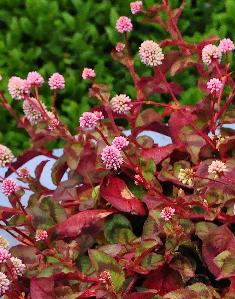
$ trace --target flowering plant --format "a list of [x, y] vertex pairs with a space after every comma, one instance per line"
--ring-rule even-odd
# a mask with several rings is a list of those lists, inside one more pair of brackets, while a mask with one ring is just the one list
[[[6, 239], [0, 237], [0, 293], [8, 298], [35, 298], [39, 299], [66, 298], [120, 298], [128, 299], [149, 298], [178, 299], [195, 298], [235, 298], [235, 287], [234, 184], [235, 180], [234, 131], [223, 126], [235, 122], [235, 111], [233, 105], [235, 86], [229, 66], [229, 55], [235, 48], [232, 40], [213, 37], [196, 44], [190, 44], [182, 36], [178, 27], [178, 21], [186, 1], [177, 9], [171, 9], [167, 0], [145, 9], [141, 1], [131, 2], [130, 9], [132, 14], [142, 14], [144, 22], [160, 24], [169, 34], [169, 38], [159, 42], [151, 40], [143, 41], [139, 48], [139, 60], [149, 68], [149, 76], [142, 76], [136, 72], [130, 47], [129, 34], [134, 28], [131, 18], [122, 15], [117, 21], [116, 28], [124, 37], [112, 51], [112, 57], [125, 66], [131, 75], [136, 92], [136, 98], [132, 99], [124, 93], [114, 94], [108, 87], [96, 81], [96, 72], [91, 68], [85, 68], [82, 74], [83, 80], [91, 80], [89, 96], [100, 101], [100, 105], [82, 115], [75, 134], [71, 133], [61, 120], [56, 111], [57, 98], [60, 90], [65, 88], [65, 78], [57, 72], [49, 78], [49, 87], [54, 92], [50, 111], [44, 104], [39, 89], [45, 82], [38, 72], [30, 72], [26, 79], [11, 76], [8, 86], [10, 95], [17, 100], [23, 100], [23, 117], [17, 115], [1, 91], [1, 104], [17, 121], [19, 126], [27, 131], [32, 143], [31, 148], [15, 159], [11, 150], [4, 145], [0, 145], [0, 166], [8, 168], [2, 180], [2, 192], [8, 197], [11, 207], [1, 207], [1, 228], [18, 240], [20, 244], [10, 248]], [[189, 68], [198, 73], [198, 85], [204, 93], [203, 99], [193, 107], [180, 105], [180, 97], [183, 87], [176, 81], [177, 74]], [[49, 189], [40, 182], [49, 158], [56, 160], [50, 173], [56, 189]], [[160, 146], [148, 135], [143, 134], [146, 130], [164, 134], [172, 138], [172, 144]], [[49, 151], [47, 145], [57, 139], [64, 140], [64, 153], [59, 158]], [[37, 165], [33, 176], [23, 165], [30, 159], [42, 154], [48, 158]], [[22, 196], [31, 190], [26, 206], [22, 202]], [[17, 180], [8, 177], [13, 173], [17, 176]], [[160, 93], [165, 102], [158, 101]], [[126, 128], [130, 129], [130, 134], [125, 133]]]

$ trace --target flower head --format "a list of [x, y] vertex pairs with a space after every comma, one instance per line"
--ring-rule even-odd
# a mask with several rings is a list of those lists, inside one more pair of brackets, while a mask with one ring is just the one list
[[203, 63], [209, 66], [212, 62], [214, 60], [220, 61], [221, 59], [221, 53], [218, 48], [217, 46], [211, 44], [207, 44], [202, 50], [202, 59]]
[[48, 238], [48, 234], [46, 230], [38, 229], [36, 230], [35, 239], [36, 241], [40, 241], [44, 240]]
[[4, 237], [0, 236], [0, 248], [3, 248], [8, 249], [9, 247], [9, 243]]
[[7, 249], [1, 247], [0, 250], [0, 263], [5, 263], [11, 256], [11, 255]]
[[131, 19], [125, 16], [121, 16], [117, 21], [116, 24], [116, 28], [118, 32], [123, 33], [132, 31], [133, 27], [131, 20]]
[[179, 181], [183, 183], [184, 184], [191, 186], [193, 185], [194, 172], [193, 169], [189, 168], [183, 169], [182, 167], [179, 172], [178, 177]]
[[3, 180], [2, 185], [2, 190], [3, 194], [6, 194], [4, 195], [9, 196], [16, 192], [19, 188], [18, 184], [17, 183], [14, 179], [8, 178], [7, 178]]
[[28, 80], [24, 80], [19, 77], [15, 76], [14, 76], [10, 78], [8, 82], [8, 90], [9, 92], [12, 97], [18, 100], [23, 99], [25, 95], [29, 95], [30, 90], [30, 86], [27, 81]]
[[13, 268], [12, 267], [13, 272], [15, 275], [16, 276], [22, 276], [24, 273], [26, 269], [26, 265], [24, 264], [23, 264], [22, 260], [16, 257], [11, 257], [10, 260], [12, 264]]
[[121, 152], [113, 145], [109, 146], [106, 146], [103, 150], [101, 154], [101, 158], [104, 164], [107, 169], [112, 169], [116, 170], [120, 168], [123, 162], [123, 158]]
[[26, 168], [20, 168], [18, 171], [18, 173], [19, 177], [23, 179], [27, 179], [29, 176], [29, 170]]
[[90, 129], [90, 130], [95, 128], [99, 119], [98, 118], [95, 113], [89, 112], [84, 112], [80, 118], [80, 127], [84, 129]]
[[104, 284], [112, 284], [112, 279], [110, 273], [107, 271], [102, 271], [99, 276], [99, 281]]
[[[37, 110], [37, 100], [34, 98], [30, 98], [30, 101], [26, 99], [23, 103], [23, 111], [25, 115], [25, 116], [28, 120], [32, 126], [37, 124], [44, 119], [43, 118], [41, 111], [40, 112], [38, 108]], [[42, 105], [44, 107], [45, 113], [47, 110], [45, 106], [43, 102]], [[34, 103], [35, 103], [35, 105], [31, 104]]]
[[99, 120], [103, 120], [104, 118], [103, 113], [100, 111], [94, 111], [94, 113], [98, 119]]
[[64, 89], [65, 87], [65, 81], [64, 77], [60, 74], [58, 73], [54, 73], [49, 79], [48, 83], [50, 87], [51, 91], [52, 90]]
[[115, 48], [118, 53], [124, 52], [123, 51], [125, 48], [125, 44], [123, 43], [117, 42], [119, 43], [117, 43]]
[[41, 87], [43, 85], [44, 81], [43, 77], [37, 72], [35, 71], [31, 71], [33, 72], [29, 72], [27, 78], [27, 82], [29, 83], [30, 87]]
[[130, 5], [131, 10], [132, 14], [136, 14], [140, 12], [141, 10], [143, 5], [142, 1], [134, 1], [136, 2], [131, 2]]
[[121, 150], [129, 145], [129, 141], [124, 137], [122, 136], [118, 136], [120, 137], [115, 137], [112, 143], [112, 145], [113, 145], [119, 150]]
[[49, 117], [48, 124], [48, 128], [50, 131], [54, 131], [59, 125], [59, 121], [58, 119], [53, 112], [49, 112], [47, 113]]
[[214, 78], [212, 79], [207, 82], [207, 88], [211, 94], [215, 93], [220, 91], [222, 87], [223, 86], [222, 81], [217, 78]]
[[131, 101], [130, 97], [124, 94], [119, 94], [112, 98], [110, 102], [112, 110], [117, 113], [120, 114], [125, 114], [131, 109], [132, 105], [131, 106]]
[[162, 64], [162, 60], [164, 59], [164, 55], [162, 51], [162, 48], [155, 42], [151, 40], [147, 40], [143, 42], [139, 48], [139, 55], [142, 62], [144, 64], [148, 66], [157, 66]]
[[10, 285], [10, 281], [7, 277], [3, 272], [0, 272], [0, 295], [1, 295], [5, 294], [7, 290], [8, 290]]
[[220, 174], [227, 171], [227, 167], [226, 167], [225, 163], [219, 160], [214, 160], [216, 161], [211, 161], [213, 162], [209, 165], [208, 169], [208, 173], [211, 174], [215, 175], [214, 176], [214, 178], [218, 178]]
[[175, 213], [175, 209], [171, 207], [166, 207], [161, 211], [160, 216], [161, 214], [161, 218], [165, 219], [166, 221], [170, 220]]
[[218, 48], [221, 53], [226, 53], [230, 51], [233, 51], [235, 48], [235, 46], [232, 40], [228, 38], [225, 38], [221, 40], [219, 44]]
[[5, 146], [0, 144], [0, 167], [4, 167], [7, 165], [5, 164], [11, 163], [14, 158], [14, 156], [12, 152], [9, 148]]
[[138, 174], [135, 174], [134, 178], [135, 180], [134, 181], [135, 185], [139, 185], [144, 183], [144, 181], [142, 177]]
[[96, 75], [95, 71], [91, 68], [84, 68], [83, 72], [82, 73], [82, 78], [85, 80], [92, 79], [96, 77]]

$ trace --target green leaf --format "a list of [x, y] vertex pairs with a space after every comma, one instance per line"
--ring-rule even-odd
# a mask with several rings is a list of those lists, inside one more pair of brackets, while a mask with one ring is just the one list
[[123, 271], [121, 266], [119, 265], [115, 259], [101, 251], [94, 249], [90, 249], [89, 252], [90, 259], [92, 263], [93, 266], [98, 274], [99, 274], [103, 271], [107, 271], [110, 273], [115, 291], [118, 292], [120, 291], [122, 287], [125, 280], [125, 276], [124, 271]]

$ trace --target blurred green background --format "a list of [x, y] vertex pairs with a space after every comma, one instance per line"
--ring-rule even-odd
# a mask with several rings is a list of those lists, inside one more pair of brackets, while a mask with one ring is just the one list
[[[114, 94], [123, 92], [134, 97], [134, 91], [130, 77], [126, 69], [111, 58], [110, 52], [117, 42], [123, 40], [123, 36], [114, 31], [117, 18], [121, 15], [131, 16], [129, 5], [129, 0], [0, 0], [0, 73], [4, 78], [0, 86], [7, 94], [7, 81], [9, 76], [16, 75], [25, 77], [29, 71], [38, 70], [46, 79], [55, 71], [62, 73], [66, 80], [66, 90], [60, 93], [58, 107], [63, 121], [73, 128], [78, 124], [79, 115], [98, 102], [89, 98], [87, 93], [90, 83], [81, 80], [81, 72], [85, 66], [95, 67], [98, 82], [107, 83]], [[216, 34], [222, 37], [229, 37], [235, 40], [235, 0], [187, 0], [187, 4], [179, 23], [182, 33], [188, 40], [197, 42], [208, 36]], [[16, 122], [0, 107], [0, 142], [10, 147], [16, 153], [29, 145], [28, 139], [22, 130], [16, 128]], [[152, 39], [159, 41], [168, 35], [157, 25], [143, 25], [141, 16], [137, 15], [132, 17], [134, 29], [130, 36], [132, 52], [136, 54], [139, 44], [145, 39]], [[195, 87], [196, 79], [193, 72], [183, 71], [178, 78], [185, 89], [182, 98], [184, 103], [193, 104], [201, 97], [201, 92]], [[141, 65], [137, 58], [136, 65], [138, 72], [142, 75], [149, 75], [149, 69]], [[44, 101], [49, 104], [51, 100], [51, 96], [47, 86], [42, 89]], [[15, 109], [22, 113], [20, 101], [13, 101], [8, 97]], [[143, 0], [144, 5], [148, 7], [161, 1], [155, 0]], [[180, 5], [181, 1], [174, 0], [170, 1], [175, 8]]]

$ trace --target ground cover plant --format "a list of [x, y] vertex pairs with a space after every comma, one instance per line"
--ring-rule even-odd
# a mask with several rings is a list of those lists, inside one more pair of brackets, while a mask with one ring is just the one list
[[[131, 75], [135, 95], [130, 97], [124, 89], [119, 93], [97, 80], [95, 70], [89, 66], [84, 68], [81, 79], [89, 82], [89, 97], [98, 103], [91, 111], [84, 112], [79, 119], [74, 135], [62, 121], [57, 112], [57, 104], [61, 99], [60, 92], [66, 88], [66, 80], [62, 74], [55, 72], [49, 77], [48, 84], [52, 94], [50, 109], [44, 103], [42, 88], [45, 79], [36, 71], [30, 71], [25, 79], [13, 75], [8, 82], [8, 89], [11, 97], [22, 104], [23, 116], [15, 112], [4, 93], [0, 92], [1, 105], [16, 120], [19, 127], [28, 133], [32, 147], [16, 157], [3, 143], [0, 147], [0, 166], [7, 168], [1, 187], [2, 193], [8, 197], [11, 207], [1, 206], [1, 227], [21, 244], [11, 247], [5, 238], [0, 237], [0, 293], [7, 298], [35, 298], [39, 299], [66, 298], [114, 298], [135, 299], [142, 298], [185, 299], [222, 298], [231, 299], [235, 297], [235, 264], [234, 237], [235, 189], [234, 130], [224, 126], [235, 123], [234, 96], [235, 88], [230, 61], [235, 47], [232, 39], [213, 36], [198, 43], [186, 41], [179, 30], [178, 23], [186, 1], [177, 8], [172, 8], [167, 0], [163, 0], [161, 4], [145, 7], [141, 1], [132, 2], [129, 8], [133, 17], [121, 16], [116, 20], [115, 28], [121, 38], [112, 51], [112, 58]], [[138, 53], [132, 53], [130, 37], [135, 28], [132, 19], [141, 14], [145, 23], [156, 23], [167, 32], [167, 38], [160, 40], [143, 40], [139, 45]], [[178, 74], [190, 67], [197, 75], [197, 86], [202, 92], [202, 99], [193, 106], [184, 105], [181, 100], [183, 88], [177, 78]], [[56, 189], [50, 189], [42, 185], [40, 180], [49, 157], [56, 160], [50, 173]], [[148, 135], [139, 135], [145, 131], [159, 132], [172, 138], [172, 143], [161, 147]], [[42, 154], [46, 159], [36, 166], [33, 177], [23, 165], [32, 158]], [[64, 147], [63, 155], [58, 158], [46, 146], [56, 140], [62, 140]], [[137, 58], [147, 70], [144, 76], [136, 65]], [[27, 205], [22, 203], [22, 198], [27, 191], [31, 191]], [[17, 180], [10, 177], [12, 173], [17, 174]], [[126, 129], [130, 129], [130, 135], [126, 136]]]

